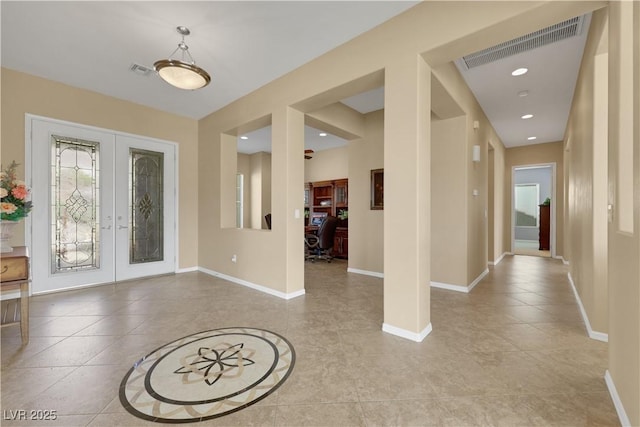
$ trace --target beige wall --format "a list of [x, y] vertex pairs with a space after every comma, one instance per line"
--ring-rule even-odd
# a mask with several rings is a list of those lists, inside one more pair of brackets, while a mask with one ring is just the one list
[[271, 211], [271, 153], [259, 152], [251, 154], [237, 153], [237, 173], [244, 174], [243, 214], [244, 228], [261, 229], [268, 229], [265, 221], [264, 216]]
[[565, 162], [568, 168], [565, 174], [569, 191], [565, 196], [567, 217], [565, 221], [565, 235], [569, 236], [566, 259], [570, 261], [570, 273], [584, 307], [593, 331], [608, 333], [607, 238], [607, 106], [607, 53], [597, 51], [603, 35], [606, 30], [606, 9], [593, 14], [589, 36], [585, 50], [565, 136], [564, 149]]
[[488, 262], [493, 263], [498, 262], [508, 251], [505, 245], [505, 235], [507, 232], [507, 223], [505, 219], [505, 206], [511, 200], [507, 195], [511, 193], [505, 192], [505, 177], [506, 173], [505, 162], [505, 149], [502, 143], [492, 143], [488, 153], [489, 161], [488, 172], [489, 176], [488, 183], [488, 247]]
[[244, 176], [243, 211], [243, 225], [247, 228], [251, 228], [251, 196], [252, 192], [251, 183], [251, 155], [242, 153], [237, 153], [237, 172]]
[[[609, 334], [609, 372], [619, 395], [630, 425], [640, 425], [640, 161], [638, 155], [640, 148], [640, 2], [611, 2], [609, 9], [609, 104], [608, 143], [609, 175], [609, 202], [614, 206], [608, 233]], [[623, 216], [625, 220], [631, 219], [633, 232], [627, 231], [627, 224], [621, 221]], [[620, 167], [626, 162], [631, 162], [631, 171]], [[628, 192], [620, 191], [626, 187]]]
[[[179, 251], [178, 268], [196, 267], [198, 256], [198, 215], [197, 121], [156, 110], [136, 104], [7, 69], [3, 68], [1, 78], [2, 91], [1, 108], [1, 148], [3, 164], [12, 160], [24, 165], [25, 159], [25, 113], [32, 114], [87, 125], [161, 139], [178, 143], [179, 161], [178, 167], [179, 175], [178, 207], [179, 219]], [[42, 212], [43, 206], [35, 206], [32, 215]], [[24, 239], [18, 238], [12, 243], [17, 244], [24, 244]], [[19, 173], [24, 174], [24, 168], [20, 165]]]
[[[457, 172], [457, 178], [464, 177], [461, 196], [464, 202], [464, 225], [458, 225], [465, 228], [466, 254], [466, 263], [457, 267], [465, 272], [464, 286], [469, 285], [487, 270], [488, 256], [488, 231], [489, 171], [488, 150], [490, 144], [502, 150], [502, 143], [477, 101], [453, 63], [447, 63], [433, 70], [433, 75], [443, 87], [446, 93], [440, 93], [444, 97], [449, 96], [452, 100], [465, 115], [465, 120], [459, 122], [463, 140], [457, 160], [458, 164], [451, 163], [451, 169]], [[432, 249], [448, 247], [449, 254], [459, 251], [461, 247], [444, 239], [432, 240]], [[472, 162], [472, 152], [475, 145], [481, 146], [481, 162]], [[437, 106], [445, 101], [433, 98], [434, 111], [438, 110]], [[474, 128], [474, 122], [478, 122], [478, 129]], [[479, 195], [473, 195], [475, 189]], [[432, 280], [438, 281], [432, 274]], [[437, 177], [433, 173], [432, 180]]]
[[271, 182], [271, 153], [259, 152], [251, 155], [250, 160], [251, 171], [249, 178], [251, 182], [250, 204], [249, 209], [251, 213], [251, 221], [248, 228], [259, 229], [268, 229], [264, 218], [266, 214], [271, 212], [271, 197], [272, 193]]
[[347, 146], [314, 152], [312, 159], [305, 160], [304, 167], [305, 182], [313, 182], [347, 178], [349, 175], [349, 151]]
[[550, 163], [556, 163], [556, 174], [555, 179], [556, 193], [555, 200], [552, 200], [552, 204], [555, 203], [556, 215], [556, 256], [562, 256], [564, 253], [564, 192], [563, 179], [564, 173], [563, 146], [563, 142], [555, 142], [551, 143], [538, 144], [519, 147], [507, 148], [505, 151], [505, 166], [504, 189], [506, 197], [506, 201], [503, 212], [506, 227], [503, 244], [505, 248], [512, 252], [511, 244], [512, 228], [512, 173], [513, 167], [517, 166], [534, 165]]
[[349, 268], [370, 272], [379, 273], [384, 273], [384, 257], [383, 253], [384, 243], [384, 210], [370, 210], [370, 200], [371, 170], [384, 168], [384, 111], [380, 110], [365, 115], [365, 135], [362, 139], [351, 141], [348, 146], [349, 172]]
[[466, 116], [460, 116], [444, 120], [432, 120], [431, 135], [431, 171], [432, 175], [431, 184], [431, 260], [432, 266], [431, 281], [452, 285], [467, 286], [467, 252], [459, 249], [467, 246], [467, 203], [466, 190], [467, 186], [466, 173], [467, 166], [466, 149]]

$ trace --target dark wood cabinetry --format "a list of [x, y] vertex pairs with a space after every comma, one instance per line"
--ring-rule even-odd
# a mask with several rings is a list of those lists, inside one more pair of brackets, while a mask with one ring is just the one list
[[334, 240], [334, 247], [333, 252], [335, 257], [344, 258], [348, 258], [348, 179], [338, 179], [338, 180], [311, 182], [305, 184], [305, 226], [314, 226], [310, 220], [316, 213], [326, 213], [326, 215], [338, 217], [340, 219]]
[[344, 227], [338, 227], [334, 239], [333, 256], [340, 258], [348, 258], [348, 228]]
[[330, 180], [325, 182], [317, 182], [311, 183], [312, 195], [312, 213], [322, 212], [327, 213], [327, 215], [335, 216], [334, 203], [334, 183]]
[[540, 212], [539, 231], [539, 250], [550, 250], [550, 205], [539, 205]]

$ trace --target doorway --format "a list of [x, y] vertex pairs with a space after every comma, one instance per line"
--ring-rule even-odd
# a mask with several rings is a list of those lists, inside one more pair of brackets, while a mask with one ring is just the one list
[[519, 166], [513, 168], [512, 179], [512, 252], [517, 255], [527, 255], [547, 257], [554, 257], [555, 250], [555, 164]]
[[37, 294], [175, 272], [175, 175], [176, 144], [33, 116], [27, 116], [27, 163], [31, 168], [26, 172], [31, 178], [34, 210], [27, 224], [27, 239], [32, 261], [32, 293]]

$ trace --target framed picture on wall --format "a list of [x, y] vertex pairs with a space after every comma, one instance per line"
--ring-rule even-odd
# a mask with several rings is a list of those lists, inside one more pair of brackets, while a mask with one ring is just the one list
[[375, 169], [371, 171], [371, 201], [370, 210], [382, 210], [384, 207], [384, 169]]

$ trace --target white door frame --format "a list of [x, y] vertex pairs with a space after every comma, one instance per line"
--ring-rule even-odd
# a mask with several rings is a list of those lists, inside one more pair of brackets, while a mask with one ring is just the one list
[[512, 166], [511, 177], [511, 187], [510, 191], [511, 195], [511, 228], [510, 226], [511, 244], [510, 253], [515, 254], [515, 173], [516, 169], [531, 168], [551, 167], [552, 175], [551, 180], [552, 184], [551, 193], [551, 197], [552, 201], [551, 206], [550, 243], [551, 249], [551, 258], [556, 258], [556, 223], [557, 201], [557, 195], [556, 186], [557, 182], [556, 175], [556, 162], [552, 162], [548, 163], [530, 164]]
[[[174, 147], [174, 187], [172, 191], [174, 192], [174, 222], [173, 227], [174, 243], [173, 260], [170, 261], [173, 265], [173, 271], [177, 273], [177, 262], [179, 254], [179, 229], [177, 225], [179, 224], [179, 207], [177, 190], [178, 184], [179, 144], [174, 142], [146, 136], [127, 133], [110, 129], [92, 126], [26, 113], [25, 118], [25, 180], [28, 187], [32, 188], [33, 178], [33, 171], [32, 162], [33, 152], [32, 129], [32, 121], [37, 120], [48, 121], [50, 123], [74, 127], [91, 131], [112, 133], [115, 137], [121, 136], [145, 140], [149, 142], [156, 142], [164, 144], [168, 144]], [[31, 252], [33, 245], [32, 219], [33, 214], [25, 218], [25, 244]], [[65, 289], [59, 289], [52, 291], [38, 292], [35, 294], [41, 294], [60, 291]], [[74, 287], [74, 289], [99, 285], [101, 284], [90, 284], [85, 286]], [[30, 295], [34, 291], [30, 288]]]

